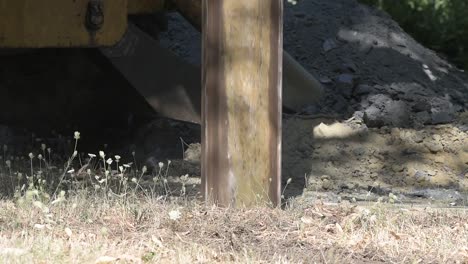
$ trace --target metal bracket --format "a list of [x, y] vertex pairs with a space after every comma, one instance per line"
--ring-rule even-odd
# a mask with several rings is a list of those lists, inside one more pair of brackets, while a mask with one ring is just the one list
[[97, 31], [102, 28], [102, 27], [104, 23], [104, 13], [103, 11], [104, 9], [102, 0], [91, 0], [88, 2], [85, 21], [86, 28], [91, 31]]

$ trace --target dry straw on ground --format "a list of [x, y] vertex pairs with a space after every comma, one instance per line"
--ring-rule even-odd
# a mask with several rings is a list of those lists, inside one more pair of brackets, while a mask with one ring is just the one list
[[[75, 154], [79, 137], [75, 134], [74, 148], [62, 171], [52, 168], [49, 156], [44, 162], [44, 172], [38, 171], [32, 158], [19, 163], [17, 168], [9, 164], [0, 171], [0, 185], [11, 194], [9, 198], [0, 200], [0, 263], [246, 263], [468, 263], [468, 208], [426, 208], [392, 203], [397, 197], [392, 194], [386, 199], [357, 206], [345, 201], [333, 205], [303, 196], [292, 199], [282, 208], [261, 207], [246, 209], [220, 208], [204, 205], [199, 201], [187, 175], [179, 177], [178, 185], [171, 185], [172, 178], [167, 175], [171, 161], [159, 164], [155, 171], [149, 172], [145, 166], [136, 172], [136, 165], [126, 164], [117, 155], [115, 160], [110, 160], [102, 150], [99, 155], [89, 154], [87, 160]], [[25, 174], [13, 173], [11, 169], [21, 169]], [[73, 165], [80, 165], [80, 169], [75, 170]]]
[[255, 208], [251, 209], [224, 209], [204, 206], [197, 202], [184, 200], [168, 200], [164, 198], [106, 198], [95, 194], [90, 196], [78, 192], [53, 204], [30, 200], [21, 202], [0, 201], [0, 263], [231, 263], [441, 263], [468, 263], [468, 211], [464, 209], [437, 209], [401, 207], [396, 205], [376, 203], [360, 207], [347, 203], [336, 205], [325, 205], [319, 201], [312, 203], [295, 202], [284, 209]]

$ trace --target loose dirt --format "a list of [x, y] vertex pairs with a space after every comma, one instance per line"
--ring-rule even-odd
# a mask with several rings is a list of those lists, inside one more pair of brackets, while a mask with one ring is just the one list
[[[356, 1], [342, 0], [329, 1], [311, 0], [292, 5], [285, 2], [284, 42], [286, 50], [325, 85], [326, 96], [319, 104], [312, 103], [300, 113], [285, 116], [283, 120], [283, 179], [293, 178], [292, 183], [285, 190], [286, 195], [302, 194], [304, 186], [310, 192], [340, 193], [341, 195], [326, 195], [332, 200], [338, 200], [342, 197], [367, 200], [396, 193], [405, 201], [421, 198], [444, 200], [449, 204], [466, 203], [466, 196], [456, 191], [468, 191], [468, 131], [466, 110], [468, 106], [468, 84], [466, 75], [434, 52], [422, 46], [402, 30], [388, 14], [360, 4]], [[200, 35], [179, 14], [170, 14], [168, 30], [160, 35], [162, 44], [192, 64], [200, 64]], [[334, 116], [339, 118], [312, 118], [316, 116]], [[440, 188], [447, 188], [453, 190], [444, 192]]]
[[[307, 69], [321, 81], [326, 88], [326, 95], [319, 105], [312, 103], [304, 109], [304, 113], [313, 114], [322, 113], [330, 115], [335, 114], [345, 117], [355, 116], [363, 119], [369, 127], [393, 126], [400, 127], [419, 127], [426, 124], [434, 124], [449, 123], [453, 121], [456, 113], [468, 108], [468, 87], [466, 75], [432, 51], [422, 46], [406, 33], [385, 13], [358, 3], [354, 0], [311, 0], [299, 2], [295, 5], [288, 4], [285, 0], [284, 29], [284, 48]], [[169, 29], [160, 35], [161, 43], [191, 63], [200, 65], [201, 57], [201, 35], [175, 12], [169, 16]]]

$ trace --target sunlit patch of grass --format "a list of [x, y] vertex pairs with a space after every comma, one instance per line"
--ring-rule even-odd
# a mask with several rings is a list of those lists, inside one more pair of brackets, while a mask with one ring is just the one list
[[466, 263], [468, 259], [468, 227], [466, 210], [440, 209], [408, 209], [389, 204], [375, 204], [371, 207], [364, 208], [344, 203], [336, 207], [316, 202], [305, 207], [290, 207], [283, 210], [263, 208], [240, 209], [207, 207], [196, 201], [155, 199], [144, 196], [132, 199], [112, 198], [77, 192], [69, 196], [65, 195], [62, 200], [46, 204], [34, 199], [22, 202], [7, 200], [0, 202], [0, 263], [93, 263], [108, 260], [112, 263], [175, 263], [219, 262], [240, 263], [307, 263], [311, 261], [332, 263], [338, 261], [349, 263], [360, 263], [364, 261], [407, 263]]
[[118, 155], [109, 158], [102, 149], [98, 154], [76, 154], [79, 137], [75, 136], [75, 140], [70, 157], [64, 160], [63, 169], [55, 169], [49, 156], [42, 154], [42, 161], [34, 158], [24, 159], [23, 171], [12, 162], [6, 163], [1, 172], [2, 182], [8, 183], [12, 195], [0, 201], [0, 263], [209, 263], [213, 262], [230, 263], [367, 263], [468, 263], [468, 211], [463, 209], [416, 209], [389, 202], [370, 203], [366, 208], [344, 202], [337, 205], [327, 205], [319, 201], [293, 200], [283, 209], [263, 207], [238, 209], [210, 207], [186, 195], [185, 185], [188, 175], [180, 176], [181, 190], [171, 190], [168, 184], [168, 177], [171, 162], [157, 164], [157, 168], [151, 172], [146, 167], [136, 168], [135, 162], [125, 163], [125, 158]]

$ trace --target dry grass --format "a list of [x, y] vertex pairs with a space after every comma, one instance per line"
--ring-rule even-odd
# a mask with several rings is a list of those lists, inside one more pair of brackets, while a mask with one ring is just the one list
[[226, 209], [207, 207], [195, 201], [140, 198], [106, 198], [96, 194], [87, 195], [79, 192], [53, 204], [47, 202], [41, 203], [34, 199], [22, 199], [18, 201], [4, 200], [0, 202], [0, 263], [210, 263], [214, 262], [229, 263], [437, 263], [468, 263], [468, 211], [461, 209], [407, 209], [388, 204], [377, 204], [363, 208], [344, 203], [338, 206], [326, 205], [319, 203], [297, 203], [283, 210], [262, 208], [246, 209]]
[[[5, 161], [6, 166], [0, 166], [0, 191], [10, 195], [9, 199], [0, 200], [0, 263], [257, 263], [468, 263], [468, 209], [407, 208], [392, 204], [376, 203], [361, 207], [344, 202], [338, 205], [325, 205], [319, 201], [313, 201], [296, 198], [283, 209], [271, 209], [264, 207], [245, 209], [223, 209], [204, 205], [194, 198], [192, 183], [186, 176], [180, 177], [177, 187], [170, 186], [168, 172], [170, 163], [159, 164], [155, 171], [136, 170], [136, 165], [118, 166], [120, 157], [109, 161], [102, 151], [98, 157], [77, 156], [75, 152], [80, 133], [76, 132], [73, 153], [64, 163], [64, 170], [52, 169], [50, 156], [38, 162], [32, 158], [23, 160], [15, 158], [15, 162]], [[7, 156], [5, 147], [3, 157]], [[44, 145], [41, 150], [46, 154]], [[170, 196], [177, 193], [179, 197]]]

